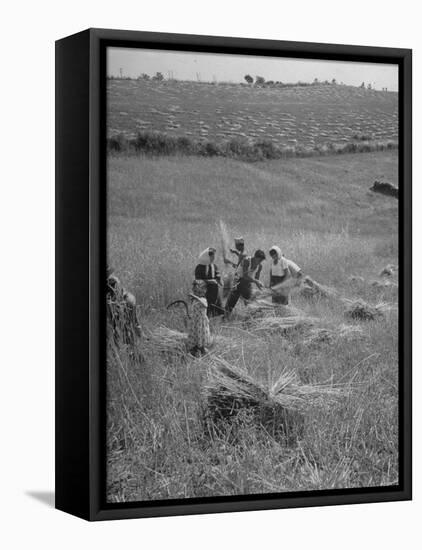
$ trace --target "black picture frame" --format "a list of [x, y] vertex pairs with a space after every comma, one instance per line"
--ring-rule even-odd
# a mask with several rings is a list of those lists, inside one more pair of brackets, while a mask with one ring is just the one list
[[[412, 103], [412, 51], [403, 49], [219, 37], [96, 29], [89, 29], [56, 42], [56, 508], [88, 520], [101, 520], [299, 507], [407, 500], [412, 499], [411, 386], [411, 253]], [[115, 504], [105, 503], [105, 304], [103, 298], [105, 290], [105, 179], [106, 175], [105, 106], [105, 50], [109, 46], [238, 54], [386, 63], [397, 63], [399, 68], [399, 300], [399, 371], [399, 485], [392, 487], [297, 492], [292, 493]]]

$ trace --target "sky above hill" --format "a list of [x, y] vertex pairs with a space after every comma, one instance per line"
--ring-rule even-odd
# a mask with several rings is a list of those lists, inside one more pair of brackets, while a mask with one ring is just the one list
[[151, 75], [160, 72], [167, 78], [171, 77], [182, 80], [220, 81], [241, 82], [247, 73], [255, 78], [258, 74], [268, 80], [287, 82], [311, 82], [316, 78], [321, 81], [335, 79], [339, 83], [358, 86], [363, 82], [370, 83], [374, 89], [386, 88], [390, 91], [398, 91], [398, 66], [389, 64], [346, 62], [251, 56], [220, 54], [209, 54], [185, 52], [174, 52], [158, 50], [149, 50], [134, 48], [108, 48], [107, 57], [107, 74], [115, 76], [127, 76], [135, 78], [144, 73]]

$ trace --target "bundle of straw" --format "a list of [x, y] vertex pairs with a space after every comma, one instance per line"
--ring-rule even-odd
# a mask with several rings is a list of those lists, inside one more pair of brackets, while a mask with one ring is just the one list
[[290, 332], [309, 328], [317, 321], [313, 318], [302, 316], [282, 317], [268, 316], [257, 320], [251, 328], [252, 332], [265, 333], [269, 334], [272, 333], [280, 333], [285, 334]]
[[106, 304], [107, 322], [116, 344], [122, 343], [123, 344], [135, 345], [137, 339], [141, 334], [141, 329], [138, 323], [136, 309], [136, 303], [133, 296], [129, 295], [135, 303], [123, 297], [123, 298], [114, 300], [108, 299]]
[[355, 320], [360, 320], [364, 321], [373, 320], [380, 318], [384, 316], [385, 312], [391, 310], [390, 304], [381, 303], [377, 305], [371, 305], [363, 300], [358, 300], [354, 301], [350, 300], [344, 300], [344, 302], [347, 306], [345, 313], [345, 317]]
[[[185, 355], [188, 351], [187, 347], [188, 333], [177, 331], [164, 326], [159, 326], [150, 333], [146, 340], [152, 350], [159, 352]], [[213, 335], [210, 344], [210, 348], [219, 350], [220, 351], [227, 351], [236, 346], [236, 342], [231, 338], [226, 337], [222, 335]]]
[[166, 353], [185, 354], [188, 335], [185, 333], [170, 329], [164, 326], [159, 326], [153, 330], [147, 338], [147, 341], [153, 349], [154, 351]]
[[247, 413], [254, 423], [264, 427], [272, 436], [281, 435], [290, 436], [303, 428], [304, 418], [299, 412], [288, 409], [276, 399], [271, 398], [269, 392], [260, 384], [244, 371], [221, 359], [216, 358], [214, 363], [211, 367], [209, 380], [205, 390], [208, 418], [215, 425], [220, 426], [222, 422], [226, 423], [241, 418], [240, 413]]
[[331, 298], [338, 297], [338, 293], [336, 290], [318, 283], [310, 277], [306, 275], [302, 282], [300, 293], [305, 297], [310, 298], [321, 298], [319, 297], [327, 298]]
[[210, 419], [217, 423], [221, 421], [229, 421], [237, 418], [240, 412], [247, 411], [256, 423], [262, 426], [273, 435], [301, 435], [304, 425], [304, 415], [311, 405], [338, 398], [343, 392], [342, 388], [331, 385], [301, 385], [293, 371], [283, 371], [276, 382], [268, 388], [256, 380], [244, 370], [216, 356], [211, 364], [208, 383], [205, 388], [206, 403]]
[[357, 337], [363, 337], [365, 336], [361, 328], [353, 325], [340, 325], [340, 326], [332, 329], [326, 328], [319, 328], [315, 327], [310, 330], [308, 337], [304, 339], [302, 343], [307, 346], [318, 346], [321, 344], [331, 344], [340, 339], [351, 339]]
[[299, 309], [292, 306], [284, 305], [272, 302], [268, 300], [264, 299], [257, 299], [248, 303], [246, 309], [247, 314], [254, 316], [258, 316], [259, 313], [272, 313], [278, 317], [289, 317], [298, 316], [302, 313]]
[[300, 384], [294, 371], [283, 370], [278, 379], [269, 390], [270, 395], [279, 402], [283, 403], [287, 406], [293, 407], [304, 412], [311, 406], [318, 405], [322, 403], [334, 402], [345, 394], [346, 385], [342, 384]]

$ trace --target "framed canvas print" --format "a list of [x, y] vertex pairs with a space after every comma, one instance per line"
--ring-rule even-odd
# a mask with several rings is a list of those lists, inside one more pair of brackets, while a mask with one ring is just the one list
[[56, 281], [57, 295], [56, 366], [56, 507], [62, 510], [92, 520], [402, 500], [411, 499], [411, 50], [91, 29], [56, 42]]

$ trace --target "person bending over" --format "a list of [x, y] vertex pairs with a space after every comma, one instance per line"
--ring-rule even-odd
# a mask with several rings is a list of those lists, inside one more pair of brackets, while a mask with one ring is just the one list
[[236, 305], [241, 296], [244, 300], [250, 300], [252, 296], [252, 284], [256, 285], [261, 290], [263, 286], [259, 279], [262, 268], [262, 263], [266, 258], [265, 253], [261, 250], [257, 249], [252, 257], [246, 256], [241, 262], [236, 273], [236, 278], [234, 282], [234, 287], [231, 291], [227, 299], [225, 310], [226, 314], [230, 314]]
[[[299, 281], [302, 276], [301, 268], [291, 260], [288, 259], [283, 256], [281, 250], [278, 246], [273, 246], [269, 251], [272, 261], [270, 271], [270, 286], [274, 291], [272, 295], [272, 302], [278, 304], [285, 305], [289, 305], [291, 287], [301, 283]], [[283, 284], [289, 279], [294, 279], [293, 285], [287, 285], [283, 288]]]

